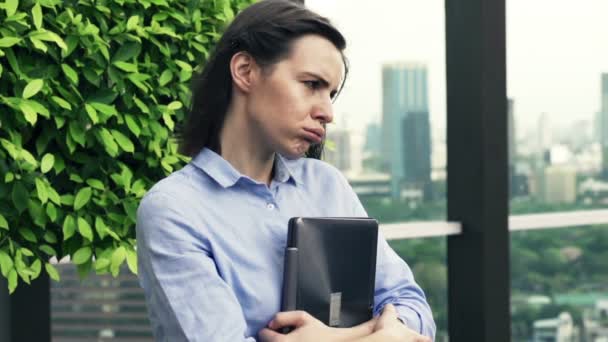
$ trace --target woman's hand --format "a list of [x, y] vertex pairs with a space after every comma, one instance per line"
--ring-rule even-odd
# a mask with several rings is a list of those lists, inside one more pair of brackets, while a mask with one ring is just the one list
[[[279, 312], [272, 321], [268, 324], [268, 328], [263, 329], [259, 333], [259, 337], [262, 342], [291, 342], [326, 341], [330, 342], [349, 341], [354, 341], [359, 338], [370, 335], [376, 325], [377, 318], [351, 328], [332, 328], [327, 326], [309, 314], [303, 311]], [[288, 334], [282, 334], [275, 331], [284, 327], [293, 327], [296, 329]]]
[[430, 338], [421, 335], [410, 329], [400, 321], [398, 319], [396, 308], [391, 304], [387, 304], [383, 309], [382, 313], [377, 320], [373, 330], [374, 333], [368, 337], [361, 340], [362, 341], [392, 341], [415, 342], [431, 342]]

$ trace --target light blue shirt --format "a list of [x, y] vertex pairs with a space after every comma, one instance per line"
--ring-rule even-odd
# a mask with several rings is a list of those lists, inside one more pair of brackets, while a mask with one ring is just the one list
[[[269, 187], [241, 174], [219, 155], [205, 147], [185, 168], [175, 172], [152, 187], [141, 202], [137, 216], [137, 247], [140, 282], [145, 292], [151, 324], [157, 341], [256, 341], [258, 332], [267, 325], [280, 308], [284, 250], [286, 244], [288, 221], [291, 217], [361, 217], [367, 215], [354, 192], [340, 172], [325, 162], [306, 158], [290, 160], [277, 155], [274, 166], [274, 177]], [[435, 325], [423, 291], [415, 282], [410, 268], [389, 246], [383, 236], [379, 236], [374, 313], [378, 314], [386, 303], [393, 303], [407, 325], [427, 336], [435, 336]]]

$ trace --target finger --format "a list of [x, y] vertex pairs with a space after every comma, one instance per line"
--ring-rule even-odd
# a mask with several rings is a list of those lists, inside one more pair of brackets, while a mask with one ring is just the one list
[[272, 330], [267, 328], [263, 328], [258, 334], [258, 336], [260, 340], [260, 342], [280, 342], [283, 335]]
[[382, 312], [384, 315], [385, 311], [387, 313], [396, 313], [396, 309], [393, 304], [389, 303], [385, 305]]
[[274, 319], [268, 324], [269, 328], [275, 330], [284, 327], [290, 326], [299, 327], [310, 321], [313, 317], [304, 311], [290, 311], [288, 312], [281, 312], [275, 315]]
[[390, 326], [396, 322], [397, 320], [397, 313], [395, 308], [392, 304], [388, 304], [384, 306], [384, 307], [381, 314], [378, 318], [378, 319], [374, 328], [374, 331], [380, 330]]

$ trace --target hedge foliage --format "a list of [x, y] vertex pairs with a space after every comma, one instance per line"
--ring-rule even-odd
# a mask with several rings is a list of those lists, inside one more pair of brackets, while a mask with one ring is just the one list
[[125, 261], [132, 272], [137, 273], [134, 226], [138, 202], [151, 185], [187, 161], [185, 157], [178, 154], [176, 141], [171, 137], [176, 122], [182, 120], [190, 103], [190, 79], [204, 61], [222, 29], [249, 0], [5, 0], [0, 5], [0, 268], [2, 275], [7, 278], [10, 292], [14, 291], [20, 279], [27, 283], [38, 277], [43, 269], [55, 280], [59, 280], [58, 272], [48, 261], [50, 257], [62, 258], [69, 255], [82, 278], [91, 272], [118, 274], [120, 267]]

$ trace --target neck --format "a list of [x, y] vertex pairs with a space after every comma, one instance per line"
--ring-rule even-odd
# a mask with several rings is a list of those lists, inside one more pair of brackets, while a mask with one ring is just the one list
[[247, 120], [244, 114], [244, 106], [237, 101], [233, 101], [227, 112], [226, 117], [220, 136], [221, 156], [233, 166], [236, 170], [252, 179], [269, 185], [271, 181], [275, 155], [274, 151], [268, 148], [263, 145], [264, 140]]

